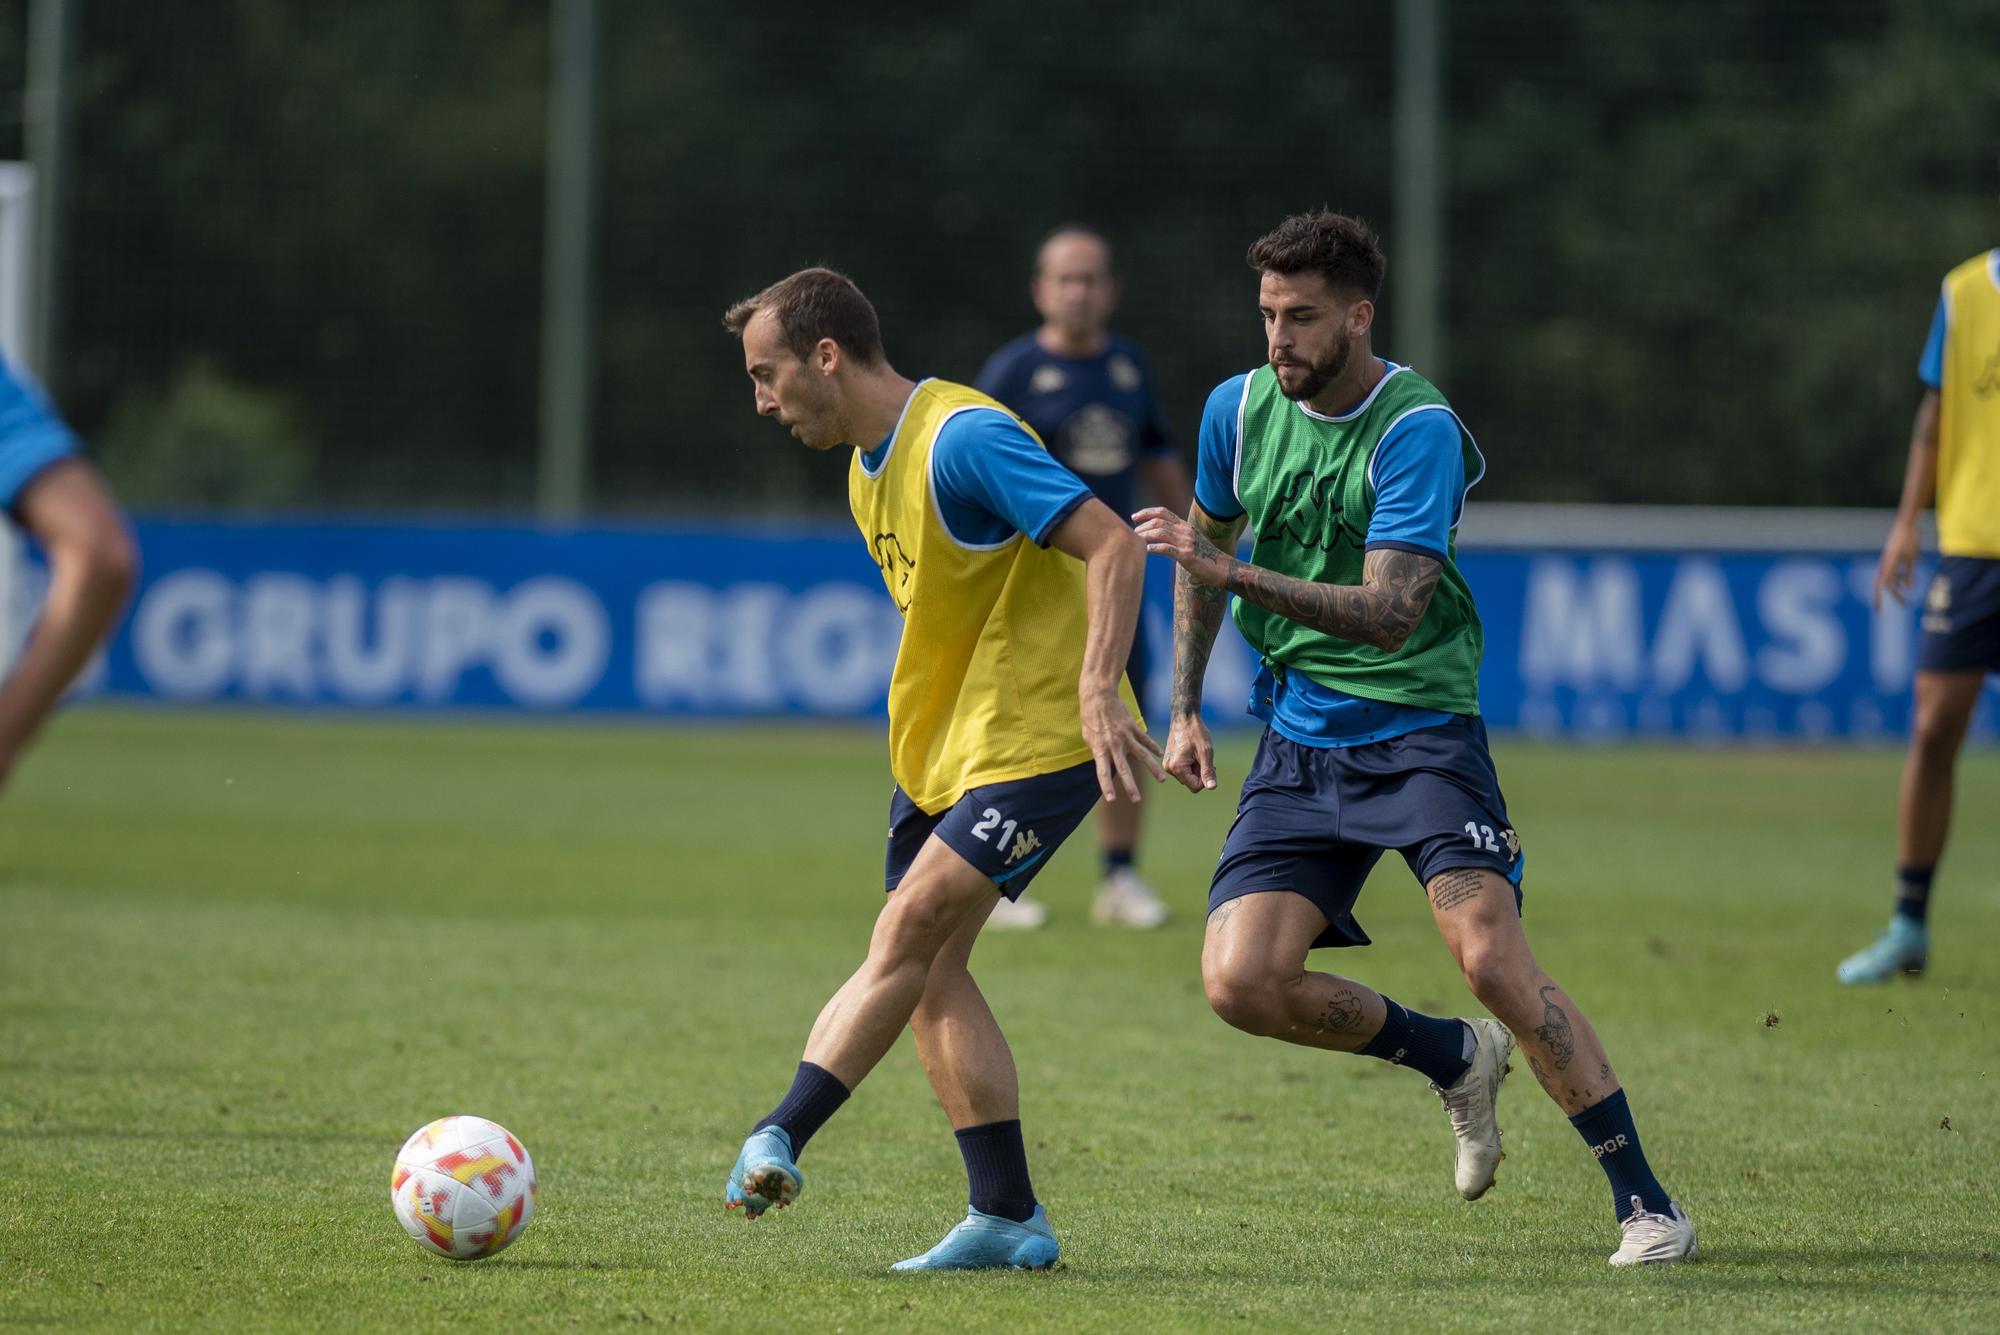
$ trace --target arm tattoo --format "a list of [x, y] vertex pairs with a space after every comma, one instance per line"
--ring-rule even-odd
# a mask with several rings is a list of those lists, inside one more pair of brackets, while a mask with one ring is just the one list
[[[1176, 716], [1199, 714], [1205, 672], [1215, 640], [1220, 631], [1229, 591], [1197, 582], [1185, 568], [1176, 568], [1174, 603], [1174, 665], [1170, 711]], [[1196, 531], [1197, 547], [1206, 559], [1217, 559], [1221, 554], [1218, 544], [1233, 545], [1242, 520], [1221, 523], [1195, 508], [1189, 519]]]
[[1391, 651], [1399, 650], [1420, 623], [1442, 571], [1442, 564], [1433, 557], [1387, 548], [1366, 553], [1362, 585], [1337, 585], [1297, 579], [1240, 561], [1233, 564], [1226, 584], [1227, 590], [1259, 606], [1324, 633]]
[[1548, 1047], [1557, 1070], [1565, 1070], [1574, 1056], [1574, 1034], [1565, 1011], [1551, 999], [1551, 994], [1558, 990], [1552, 986], [1544, 986], [1539, 990], [1545, 1009], [1544, 1023], [1536, 1028], [1536, 1036]]
[[1442, 873], [1433, 880], [1428, 888], [1433, 908], [1438, 911], [1449, 911], [1477, 896], [1484, 881], [1485, 873], [1477, 869], [1463, 869]]

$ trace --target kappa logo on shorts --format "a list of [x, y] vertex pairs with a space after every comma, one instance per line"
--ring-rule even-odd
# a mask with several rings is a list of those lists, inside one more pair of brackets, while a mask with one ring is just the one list
[[1043, 847], [1034, 830], [1020, 828], [1017, 821], [1005, 817], [998, 808], [989, 807], [984, 809], [981, 820], [972, 826], [970, 832], [973, 836], [1000, 849], [1008, 849], [1002, 865], [1010, 865]]
[[1951, 629], [1950, 615], [1952, 599], [1951, 583], [1947, 575], [1940, 573], [1934, 577], [1928, 590], [1925, 601], [1925, 613], [1921, 621], [1922, 629], [1927, 632], [1939, 634], [1949, 633]]
[[1023, 830], [1015, 837], [1012, 847], [1004, 861], [1010, 865], [1041, 847], [1041, 842], [1033, 830]]

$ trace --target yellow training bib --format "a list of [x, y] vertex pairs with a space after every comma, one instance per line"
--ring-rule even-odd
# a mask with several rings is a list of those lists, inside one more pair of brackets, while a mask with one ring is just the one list
[[[944, 811], [970, 788], [1059, 771], [1092, 759], [1081, 737], [1077, 689], [1087, 634], [1085, 571], [1082, 562], [1018, 533], [993, 546], [966, 546], [948, 531], [936, 501], [931, 464], [933, 446], [944, 423], [961, 411], [1002, 411], [1032, 437], [1029, 427], [991, 398], [963, 385], [929, 379], [916, 386], [883, 458], [871, 473], [858, 449], [850, 469], [850, 508], [905, 622], [889, 695], [891, 771], [908, 798], [929, 815]], [[1136, 718], [1139, 713], [1128, 682], [1121, 682], [1121, 694]]]
[[1941, 554], [2000, 559], [2000, 251], [1990, 251], [1955, 268], [1944, 280], [1943, 289], [1947, 323], [1943, 357], [1936, 506]]

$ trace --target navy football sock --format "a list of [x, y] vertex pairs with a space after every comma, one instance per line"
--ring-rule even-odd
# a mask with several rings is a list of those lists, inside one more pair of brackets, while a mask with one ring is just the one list
[[806, 1143], [847, 1099], [851, 1092], [838, 1078], [815, 1064], [801, 1061], [792, 1086], [780, 1104], [754, 1127], [753, 1131], [775, 1125], [786, 1131], [791, 1141], [794, 1158], [801, 1154]]
[[1031, 1218], [1037, 1205], [1029, 1175], [1020, 1121], [1016, 1119], [971, 1127], [954, 1132], [968, 1173], [970, 1206], [982, 1212], [1023, 1223]]
[[1896, 872], [1897, 894], [1895, 913], [1920, 927], [1926, 925], [1928, 904], [1935, 872], [1935, 867], [1899, 867]]
[[1470, 1065], [1469, 1027], [1456, 1018], [1439, 1019], [1408, 1010], [1385, 996], [1386, 1017], [1382, 1028], [1358, 1052], [1418, 1070], [1442, 1088], [1450, 1088]]
[[1103, 875], [1107, 877], [1122, 869], [1134, 866], [1136, 862], [1135, 850], [1129, 848], [1123, 849], [1105, 848], [1102, 853], [1102, 861]]
[[1670, 1212], [1670, 1198], [1653, 1174], [1643, 1152], [1623, 1089], [1569, 1119], [1593, 1151], [1611, 1184], [1616, 1214], [1621, 1223], [1633, 1212], [1632, 1197], [1637, 1196], [1646, 1212], [1667, 1216]]

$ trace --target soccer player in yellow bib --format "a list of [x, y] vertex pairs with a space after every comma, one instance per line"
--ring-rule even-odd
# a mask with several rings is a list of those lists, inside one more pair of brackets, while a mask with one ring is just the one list
[[1945, 277], [1918, 374], [1926, 388], [1916, 412], [1900, 506], [1881, 556], [1874, 590], [1877, 606], [1884, 591], [1901, 601], [1909, 591], [1918, 554], [1917, 521], [1935, 499], [1941, 563], [1925, 595], [1910, 741], [1899, 792], [1895, 910], [1878, 940], [1840, 963], [1836, 976], [1847, 984], [1880, 983], [1900, 973], [1922, 974], [1928, 959], [1928, 906], [1932, 881], [1948, 835], [1956, 762], [1988, 672], [2000, 670], [2000, 248], [1961, 263]]
[[740, 338], [759, 414], [775, 418], [811, 449], [853, 448], [848, 490], [853, 516], [906, 623], [888, 697], [893, 794], [883, 906], [864, 962], [819, 1013], [789, 1093], [748, 1137], [726, 1182], [725, 1203], [752, 1217], [792, 1201], [802, 1188], [798, 1154], [909, 1025], [928, 1078], [956, 1133], [970, 1184], [968, 1215], [933, 1248], [894, 1269], [1048, 1269], [1060, 1249], [1031, 1185], [1020, 1126], [1016, 1071], [1010, 1050], [967, 965], [982, 924], [1002, 897], [1015, 897], [1099, 802], [1139, 802], [1141, 774], [1164, 778], [1123, 674], [1141, 600], [1144, 552], [1132, 529], [1050, 456], [1020, 419], [977, 390], [932, 379], [913, 384], [885, 360], [875, 309], [849, 279], [822, 267], [798, 272], [730, 308], [724, 324]]

